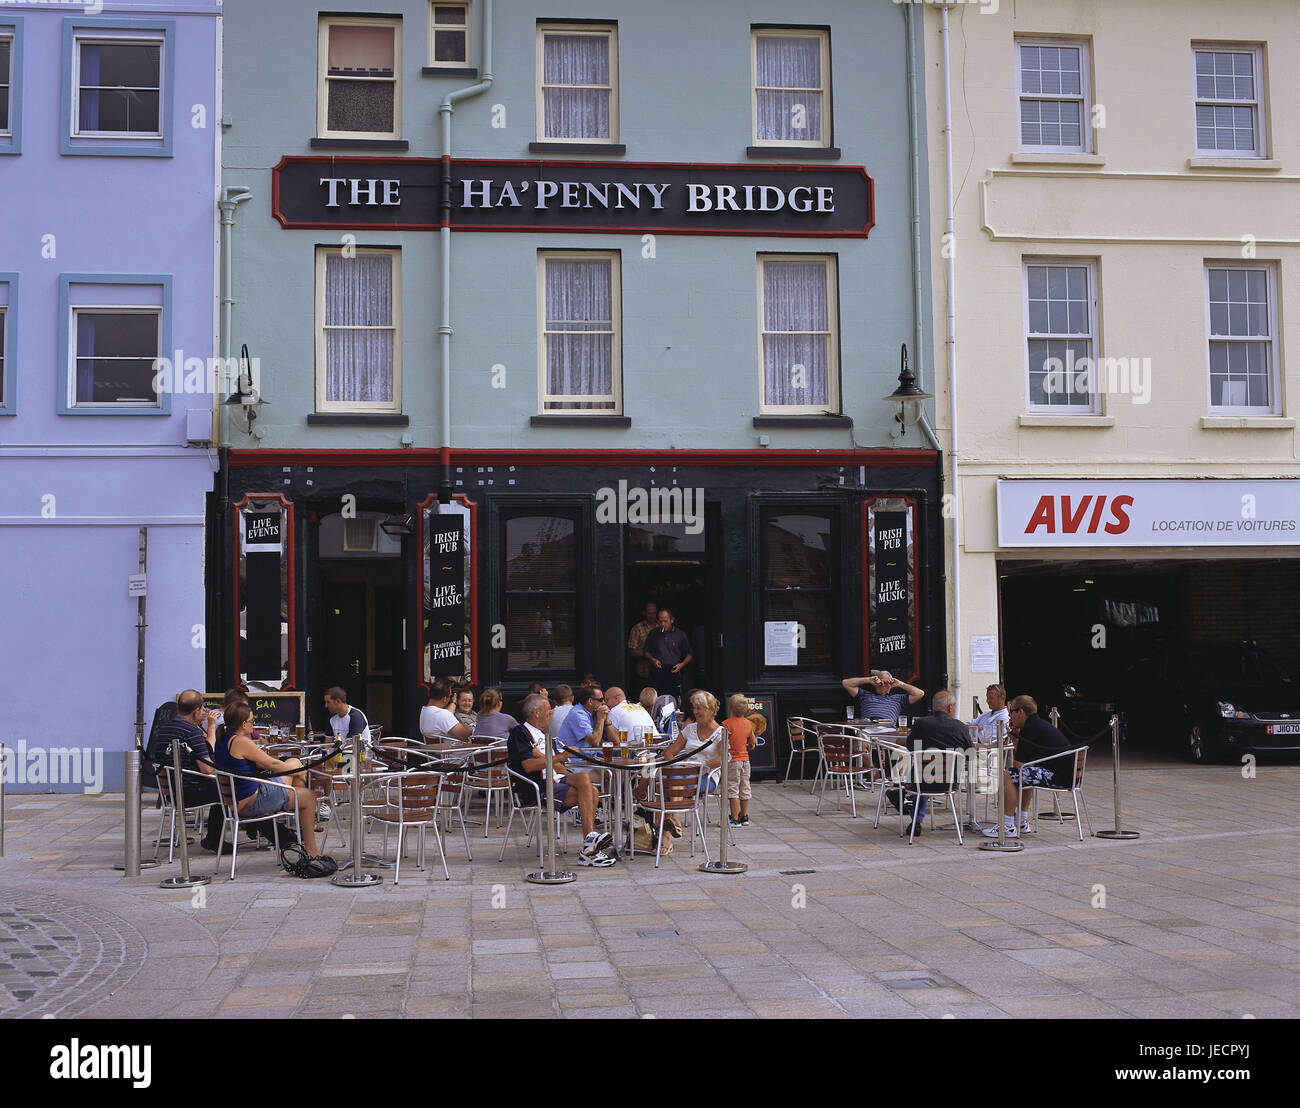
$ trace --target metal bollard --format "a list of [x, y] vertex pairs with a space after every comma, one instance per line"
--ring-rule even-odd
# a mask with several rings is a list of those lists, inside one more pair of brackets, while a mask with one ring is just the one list
[[1140, 837], [1140, 832], [1123, 829], [1121, 803], [1120, 773], [1119, 769], [1120, 757], [1120, 728], [1118, 715], [1112, 715], [1111, 724], [1113, 759], [1115, 829], [1095, 832], [1095, 837], [1110, 839], [1130, 840]]
[[352, 858], [345, 866], [350, 872], [339, 871], [330, 879], [333, 885], [345, 887], [362, 887], [376, 885], [382, 882], [382, 876], [363, 871], [362, 799], [361, 776], [362, 748], [361, 732], [353, 736], [352, 754], [353, 758], [353, 769], [350, 791]]
[[698, 868], [701, 873], [739, 874], [748, 870], [747, 863], [728, 861], [729, 809], [727, 794], [729, 781], [730, 741], [725, 728], [719, 725], [719, 730], [723, 732], [720, 741], [722, 748], [721, 773], [719, 787], [720, 838], [719, 857], [717, 861], [703, 863]]
[[5, 789], [5, 777], [7, 750], [3, 743], [0, 743], [0, 858], [4, 857], [4, 823], [5, 813], [4, 809]]
[[[181, 874], [166, 879], [160, 882], [160, 887], [165, 889], [186, 888], [208, 884], [211, 880], [211, 875], [191, 877], [189, 870], [188, 838], [185, 820], [185, 809], [181, 768], [180, 741], [173, 741], [172, 746], [173, 775], [171, 779], [171, 790], [173, 809], [180, 826], [179, 840], [181, 864]], [[139, 803], [137, 787], [136, 811], [138, 828]], [[138, 774], [138, 752], [137, 755], [137, 776]], [[138, 833], [136, 837], [138, 852]], [[128, 868], [130, 863], [128, 853]]]
[[1010, 853], [1023, 850], [1024, 844], [1018, 835], [1013, 839], [1008, 839], [1005, 834], [1005, 784], [1007, 768], [1011, 760], [1012, 748], [1005, 735], [1005, 721], [998, 719], [997, 724], [997, 742], [998, 758], [996, 818], [998, 830], [998, 839], [987, 839], [979, 845], [978, 849], [988, 851]]
[[138, 877], [140, 872], [141, 803], [140, 790], [140, 757], [138, 749], [125, 751], [125, 797], [124, 842], [125, 872], [128, 877]]
[[1050, 710], [1050, 722], [1054, 728], [1059, 728], [1060, 713], [1057, 707], [1053, 706]]
[[547, 833], [544, 869], [528, 873], [525, 878], [530, 883], [547, 885], [573, 882], [577, 875], [571, 871], [559, 871], [556, 867], [556, 847], [557, 823], [555, 815], [553, 758], [553, 739], [548, 736], [545, 745], [545, 762], [547, 805], [545, 813], [538, 811], [538, 834], [541, 835], [541, 823], [545, 817], [548, 829]]

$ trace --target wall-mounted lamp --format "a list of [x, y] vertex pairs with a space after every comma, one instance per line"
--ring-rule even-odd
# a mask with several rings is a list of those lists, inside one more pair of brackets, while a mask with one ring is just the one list
[[236, 390], [224, 401], [224, 405], [243, 410], [247, 418], [247, 433], [252, 434], [258, 410], [266, 402], [254, 386], [251, 370], [252, 361], [249, 356], [248, 346], [244, 343], [241, 347], [240, 364], [240, 373], [236, 383]]
[[903, 343], [900, 356], [901, 366], [898, 386], [895, 391], [883, 399], [888, 403], [897, 403], [900, 411], [893, 417], [900, 424], [899, 436], [905, 435], [907, 427], [915, 425], [920, 420], [923, 400], [932, 398], [932, 394], [926, 393], [917, 385], [915, 377], [909, 368], [907, 347]]
[[400, 514], [386, 518], [380, 522], [380, 528], [391, 537], [406, 537], [414, 534], [415, 520], [413, 514]]

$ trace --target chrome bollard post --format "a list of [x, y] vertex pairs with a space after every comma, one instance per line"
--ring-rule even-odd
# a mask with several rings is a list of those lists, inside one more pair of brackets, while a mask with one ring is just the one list
[[[181, 767], [180, 741], [173, 741], [172, 748], [173, 775], [171, 779], [171, 789], [173, 809], [180, 828], [179, 840], [180, 846], [181, 874], [163, 880], [159, 885], [164, 889], [187, 888], [211, 883], [211, 876], [191, 877], [189, 869], [188, 839], [186, 826]], [[138, 792], [137, 788], [136, 810], [137, 820], [139, 813]], [[127, 862], [129, 876], [130, 872], [130, 855], [128, 851]], [[134, 752], [137, 760], [137, 786], [138, 782], [138, 752]], [[138, 831], [136, 837], [136, 849], [138, 853]]]
[[[138, 749], [125, 751], [124, 845], [125, 871], [127, 877], [138, 877], [140, 872], [141, 801], [140, 794], [140, 758]], [[3, 810], [0, 804], [0, 826], [3, 821]], [[0, 772], [0, 790], [3, 790], [3, 776]], [[2, 831], [0, 831], [0, 855], [2, 855]]]
[[0, 743], [0, 858], [4, 857], [4, 819], [5, 775], [7, 751], [3, 743]]
[[353, 758], [353, 769], [350, 791], [352, 857], [344, 868], [350, 868], [350, 872], [339, 871], [330, 879], [333, 885], [345, 887], [365, 887], [379, 884], [383, 880], [380, 875], [363, 872], [362, 813], [361, 765], [362, 757], [361, 732], [353, 736], [352, 752]]
[[978, 849], [987, 851], [1011, 853], [1023, 850], [1024, 844], [1020, 838], [1008, 839], [1005, 834], [1005, 785], [1007, 769], [1011, 762], [1012, 746], [1006, 737], [1005, 722], [999, 719], [997, 723], [998, 781], [996, 812], [998, 835], [997, 839], [987, 839], [979, 845]]
[[1113, 761], [1114, 800], [1115, 829], [1095, 832], [1095, 837], [1110, 839], [1128, 840], [1140, 837], [1140, 833], [1136, 831], [1124, 830], [1122, 820], [1120, 777], [1120, 728], [1118, 715], [1112, 715], [1111, 722]]
[[[141, 756], [138, 748], [124, 752], [124, 789], [124, 860], [114, 863], [114, 869], [125, 872], [127, 876], [137, 877], [141, 869], [155, 868], [162, 864], [157, 858], [145, 859], [141, 857], [141, 823], [142, 817], [141, 792]], [[0, 773], [0, 857], [3, 857], [3, 777]], [[3, 747], [0, 745], [0, 771], [3, 767]]]
[[547, 833], [544, 869], [528, 873], [525, 878], [530, 883], [547, 885], [573, 882], [576, 878], [576, 874], [570, 871], [558, 871], [556, 867], [556, 837], [557, 829], [555, 812], [553, 758], [553, 739], [548, 736], [545, 743], [545, 764], [547, 804], [545, 813], [538, 811], [538, 834], [541, 835], [541, 822], [545, 817], [548, 829]]
[[707, 862], [700, 865], [697, 870], [704, 873], [738, 874], [748, 870], [747, 863], [728, 861], [729, 813], [729, 802], [727, 797], [729, 778], [730, 740], [725, 728], [719, 724], [719, 729], [724, 733], [720, 739], [722, 746], [721, 774], [719, 784], [720, 838], [719, 859], [715, 862]]

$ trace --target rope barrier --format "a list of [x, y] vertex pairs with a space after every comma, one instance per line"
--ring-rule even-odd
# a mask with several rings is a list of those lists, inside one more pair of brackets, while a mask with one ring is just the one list
[[1092, 736], [1084, 737], [1079, 735], [1063, 723], [1059, 723], [1057, 728], [1069, 739], [1081, 746], [1090, 745], [1105, 737], [1110, 737], [1111, 728], [1109, 724]]

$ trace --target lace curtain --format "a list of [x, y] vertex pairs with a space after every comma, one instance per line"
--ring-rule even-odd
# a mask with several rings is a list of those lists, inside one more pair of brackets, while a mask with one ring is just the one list
[[765, 403], [769, 405], [827, 405], [829, 401], [829, 364], [830, 352], [827, 268], [824, 263], [813, 261], [766, 261], [763, 266], [764, 332], [763, 336]]
[[345, 259], [340, 253], [326, 256], [326, 290], [325, 294], [326, 402], [393, 402], [394, 392], [393, 257], [387, 254], [361, 254]]

